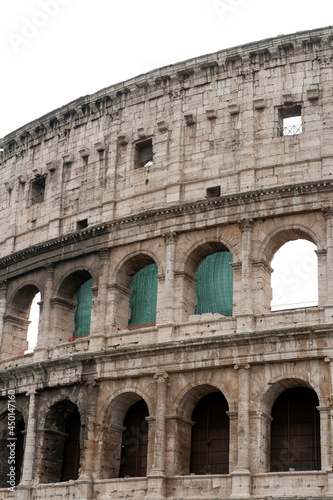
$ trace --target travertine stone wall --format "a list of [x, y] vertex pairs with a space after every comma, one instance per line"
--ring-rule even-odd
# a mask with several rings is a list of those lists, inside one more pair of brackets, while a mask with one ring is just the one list
[[[9, 228], [2, 236], [2, 256], [59, 236], [76, 231], [76, 221], [87, 219], [90, 226], [153, 209], [193, 202], [206, 197], [206, 188], [221, 185], [221, 195], [226, 196], [306, 182], [331, 179], [331, 133], [332, 69], [330, 64], [331, 50], [331, 30], [327, 29], [273, 39], [220, 52], [160, 69], [77, 100], [6, 136], [2, 141], [0, 189], [1, 219]], [[279, 135], [279, 110], [286, 106], [301, 106], [304, 133], [286, 138]], [[146, 138], [152, 139], [154, 159], [152, 167], [134, 168], [135, 145]], [[43, 202], [32, 202], [38, 198], [32, 184], [39, 176], [46, 176]]]
[[[332, 395], [333, 255], [333, 133], [333, 29], [329, 27], [249, 44], [159, 69], [77, 100], [17, 130], [0, 141], [0, 217], [2, 228], [0, 239], [0, 435], [4, 444], [8, 391], [15, 391], [17, 408], [25, 423], [25, 449], [20, 484], [12, 491], [0, 487], [0, 499], [117, 499], [158, 500], [195, 499], [333, 498], [332, 448], [333, 442], [331, 411], [328, 398]], [[319, 401], [321, 470], [270, 472], [272, 407], [283, 390], [295, 387], [313, 388]], [[271, 261], [276, 251], [287, 241], [306, 238], [317, 246], [319, 306], [271, 313]], [[222, 475], [190, 475], [192, 411], [204, 395], [218, 391], [227, 399], [230, 428], [229, 473]], [[213, 252], [228, 250], [233, 256], [233, 317], [214, 314], [195, 315], [196, 271], [202, 260]], [[119, 479], [121, 440], [127, 410], [140, 399], [148, 405], [147, 477]], [[154, 262], [158, 267], [157, 323], [140, 328], [128, 328], [130, 281], [137, 271]], [[58, 460], [66, 437], [62, 416], [78, 410], [81, 418], [79, 479], [59, 483], [61, 464]], [[92, 277], [93, 302], [90, 335], [73, 340], [75, 301], [79, 286]], [[38, 290], [41, 294], [38, 339], [34, 352], [21, 355], [27, 347], [26, 338], [31, 301]], [[302, 134], [281, 135], [282, 116], [301, 114]], [[139, 165], [148, 157], [152, 160], [145, 166]], [[1, 458], [1, 475], [7, 463]]]

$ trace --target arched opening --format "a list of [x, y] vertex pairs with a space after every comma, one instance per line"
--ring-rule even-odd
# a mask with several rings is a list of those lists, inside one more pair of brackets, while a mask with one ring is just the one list
[[134, 275], [131, 285], [130, 307], [131, 315], [128, 325], [131, 327], [136, 326], [146, 325], [146, 326], [155, 324], [156, 320], [157, 292], [158, 285], [157, 274], [158, 271], [155, 263], [144, 267]]
[[219, 313], [225, 316], [232, 316], [233, 302], [233, 270], [230, 264], [233, 260], [230, 252], [226, 251], [216, 252], [206, 257], [200, 264], [196, 273], [197, 284], [196, 285], [196, 298], [197, 302], [195, 310], [195, 314], [212, 313]]
[[37, 343], [39, 323], [40, 313], [40, 308], [39, 304], [41, 300], [41, 296], [40, 292], [35, 295], [33, 299], [30, 310], [29, 319], [30, 323], [28, 328], [27, 337], [28, 345], [28, 349], [25, 353], [31, 352], [35, 347]]
[[110, 288], [110, 302], [116, 304], [114, 311], [114, 327], [119, 330], [127, 328], [131, 330], [144, 326], [151, 326], [156, 324], [157, 304], [158, 280], [157, 276], [158, 270], [157, 265], [151, 256], [144, 254], [139, 254], [127, 260], [118, 270], [115, 277], [115, 282]]
[[197, 404], [192, 414], [192, 419], [194, 423], [192, 430], [191, 445], [190, 473], [197, 474], [228, 474], [229, 470], [229, 418], [227, 414], [228, 409], [228, 404], [222, 393], [218, 392], [214, 392], [206, 395]]
[[273, 419], [271, 425], [271, 465], [270, 470], [274, 472], [291, 471], [320, 470], [321, 465], [320, 454], [320, 427], [319, 412], [316, 407], [319, 405], [318, 398], [314, 390], [306, 387], [295, 387], [286, 390], [281, 393], [276, 400], [273, 406], [271, 415]]
[[316, 245], [310, 241], [303, 239], [296, 239], [298, 240], [285, 242], [275, 253], [271, 263], [273, 270], [271, 277], [272, 296], [271, 309], [273, 311], [318, 306], [318, 261], [316, 253]]
[[148, 409], [146, 404], [142, 399], [132, 405], [127, 412], [123, 424], [126, 429], [123, 431], [119, 477], [144, 477], [147, 473], [147, 458], [148, 436], [148, 423], [146, 419], [148, 416]]
[[78, 410], [74, 410], [69, 416], [66, 423], [65, 428], [65, 433], [67, 436], [64, 445], [63, 460], [61, 476], [61, 481], [74, 480], [78, 478], [79, 467], [80, 463], [80, 426], [81, 428], [80, 415]]
[[0, 417], [0, 488], [7, 488], [11, 485], [7, 482], [12, 479], [9, 476], [11, 464], [14, 467], [15, 485], [20, 483], [22, 471], [24, 452], [24, 447], [25, 423], [22, 414], [16, 411], [15, 413], [4, 412]]
[[89, 335], [93, 303], [93, 292], [92, 294], [93, 281], [92, 277], [88, 271], [84, 270], [78, 270], [66, 277], [59, 287], [58, 296], [50, 300], [54, 311], [53, 315], [55, 344], [71, 339]]
[[[32, 320], [31, 319], [32, 305], [40, 298], [40, 290], [34, 285], [28, 285], [24, 286], [16, 292], [8, 307], [6, 316], [3, 318], [6, 325], [4, 329], [2, 344], [2, 354], [5, 356], [13, 356], [26, 352], [29, 347], [28, 340], [28, 333], [30, 341], [30, 331], [27, 331]], [[37, 340], [39, 317], [38, 304], [32, 306], [37, 309], [37, 313], [33, 321], [34, 330], [32, 343], [32, 347], [34, 346]]]
[[80, 463], [80, 432], [81, 426], [80, 415], [77, 406], [69, 400], [58, 402], [51, 407], [47, 416], [43, 433], [43, 443], [41, 451], [42, 464], [40, 482], [43, 483], [48, 483], [74, 480], [78, 479]]
[[183, 270], [177, 272], [175, 276], [176, 282], [175, 286], [179, 287], [179, 301], [181, 309], [180, 313], [183, 321], [187, 321], [189, 316], [207, 313], [219, 313], [225, 316], [232, 316], [233, 310], [233, 270], [232, 266], [233, 258], [227, 247], [219, 241], [206, 241], [193, 249], [188, 255], [185, 261]]
[[107, 409], [103, 421], [103, 436], [100, 451], [100, 474], [102, 479], [115, 478], [129, 476], [145, 476], [147, 468], [147, 459], [149, 454], [147, 450], [148, 442], [148, 423], [146, 418], [149, 414], [148, 406], [139, 394], [132, 392], [126, 392], [120, 394], [112, 400]]
[[93, 282], [92, 278], [83, 284], [79, 289], [77, 295], [76, 299], [75, 318], [74, 316], [75, 328], [74, 337], [78, 337], [82, 336], [89, 335], [90, 331], [91, 318], [91, 314], [93, 302], [93, 294], [92, 292]]

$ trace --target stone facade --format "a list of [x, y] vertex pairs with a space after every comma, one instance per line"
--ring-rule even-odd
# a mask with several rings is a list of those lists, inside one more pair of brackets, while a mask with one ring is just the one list
[[[0, 201], [1, 234], [0, 255], [0, 371], [1, 387], [0, 416], [2, 475], [6, 469], [8, 402], [15, 402], [16, 426], [24, 421], [21, 482], [11, 491], [2, 484], [0, 499], [156, 499], [333, 498], [332, 444], [330, 397], [332, 393], [333, 321], [333, 29], [325, 28], [261, 41], [165, 67], [77, 100], [12, 133], [1, 140]], [[320, 420], [320, 465], [314, 470], [271, 471], [272, 405], [285, 390], [302, 387], [313, 391]], [[271, 258], [285, 242], [301, 238], [317, 245], [319, 306], [271, 313]], [[221, 392], [228, 403], [229, 436], [229, 463], [227, 474], [191, 474], [190, 461], [193, 411], [205, 395]], [[233, 258], [233, 314], [227, 318], [218, 313], [195, 314], [196, 272], [200, 263], [211, 253], [229, 251]], [[148, 408], [147, 470], [143, 477], [119, 477], [124, 419], [130, 407], [143, 400]], [[135, 273], [153, 262], [158, 266], [156, 323], [128, 328], [130, 284]], [[93, 300], [90, 334], [74, 339], [75, 298], [82, 283], [93, 278]], [[70, 417], [80, 426], [78, 479], [61, 480], [62, 451], [69, 432], [66, 423]], [[41, 293], [38, 341], [33, 353], [24, 354], [30, 307], [36, 292]], [[301, 130], [283, 133], [283, 119], [294, 116], [301, 120]]]

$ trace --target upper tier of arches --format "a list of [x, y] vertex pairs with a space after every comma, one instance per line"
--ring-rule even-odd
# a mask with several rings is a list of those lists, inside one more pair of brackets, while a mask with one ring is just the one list
[[[38, 346], [49, 347], [94, 333], [112, 334], [120, 330], [159, 325], [169, 321], [180, 323], [197, 320], [204, 313], [210, 313], [221, 319], [232, 318], [245, 313], [255, 315], [269, 314], [272, 295], [270, 263], [278, 249], [288, 242], [306, 240], [312, 242], [317, 249], [314, 258], [318, 260], [318, 281], [312, 285], [319, 290], [318, 305], [324, 305], [328, 300], [328, 284], [324, 281], [326, 261], [326, 237], [325, 224], [310, 215], [300, 225], [291, 220], [250, 223], [246, 229], [230, 225], [164, 237], [104, 250], [98, 253], [91, 253], [73, 261], [57, 262], [34, 273], [31, 280], [28, 274], [9, 282], [4, 298], [2, 357], [14, 356], [27, 349], [27, 333], [29, 313], [34, 295], [41, 293]], [[88, 312], [83, 320], [84, 311]]]

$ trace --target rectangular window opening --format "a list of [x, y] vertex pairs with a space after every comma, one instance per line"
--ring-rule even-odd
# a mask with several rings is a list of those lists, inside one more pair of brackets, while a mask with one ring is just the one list
[[298, 135], [302, 133], [302, 125], [301, 106], [294, 106], [290, 107], [286, 107], [279, 110], [279, 135], [284, 136], [291, 136]]
[[206, 198], [212, 198], [219, 197], [221, 194], [221, 187], [219, 186], [215, 186], [206, 189]]
[[135, 163], [134, 167], [136, 168], [149, 167], [153, 165], [153, 148], [152, 139], [147, 139], [136, 144], [135, 147]]
[[39, 176], [31, 182], [31, 204], [35, 204], [40, 203], [44, 201], [46, 176]]
[[81, 230], [87, 227], [88, 227], [88, 219], [82, 219], [84, 220], [77, 221], [76, 224], [76, 228], [77, 230]]

